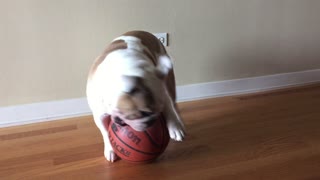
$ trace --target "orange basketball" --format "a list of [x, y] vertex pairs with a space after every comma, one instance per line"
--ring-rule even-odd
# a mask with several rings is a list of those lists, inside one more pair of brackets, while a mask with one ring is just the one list
[[110, 141], [113, 148], [118, 157], [129, 162], [140, 163], [149, 162], [154, 160], [163, 153], [167, 146], [169, 141], [169, 134], [166, 125], [166, 121], [161, 114], [155, 121], [153, 125], [144, 131], [136, 131], [129, 126], [128, 125], [122, 126], [111, 121], [108, 128]]

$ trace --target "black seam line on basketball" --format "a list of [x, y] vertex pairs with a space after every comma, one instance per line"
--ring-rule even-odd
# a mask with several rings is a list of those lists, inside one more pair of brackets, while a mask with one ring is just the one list
[[161, 148], [161, 145], [157, 144], [148, 133], [149, 132], [144, 131], [145, 134], [148, 138], [152, 144], [158, 148]]
[[[113, 134], [115, 134], [118, 139], [124, 144], [131, 149], [143, 154], [150, 155], [157, 155], [162, 151], [153, 153], [144, 152], [134, 148], [123, 141], [115, 132], [112, 128], [111, 128], [113, 132]], [[117, 151], [121, 152], [118, 150], [117, 150]]]

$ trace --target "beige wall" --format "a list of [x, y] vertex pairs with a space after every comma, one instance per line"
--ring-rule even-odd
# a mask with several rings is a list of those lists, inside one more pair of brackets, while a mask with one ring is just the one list
[[4, 106], [44, 101], [65, 99], [85, 96], [85, 85], [88, 68], [93, 60], [111, 39], [128, 30], [141, 29], [153, 32], [168, 32], [170, 36], [170, 44], [168, 48], [175, 61], [178, 85], [231, 79], [320, 68], [320, 25], [319, 21], [320, 13], [320, 1], [311, 0], [144, 0], [0, 0], [0, 86], [0, 106]]

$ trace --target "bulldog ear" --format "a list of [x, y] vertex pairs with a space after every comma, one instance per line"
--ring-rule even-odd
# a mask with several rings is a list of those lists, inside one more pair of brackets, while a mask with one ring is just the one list
[[156, 73], [158, 77], [162, 79], [166, 77], [170, 71], [171, 70], [173, 69], [173, 65], [171, 59], [167, 56], [160, 56], [158, 59], [158, 63], [156, 69]]

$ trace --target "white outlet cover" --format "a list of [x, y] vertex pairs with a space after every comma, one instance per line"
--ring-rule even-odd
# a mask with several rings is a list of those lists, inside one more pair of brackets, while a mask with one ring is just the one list
[[168, 46], [168, 33], [153, 33], [153, 35], [157, 37], [164, 46]]

